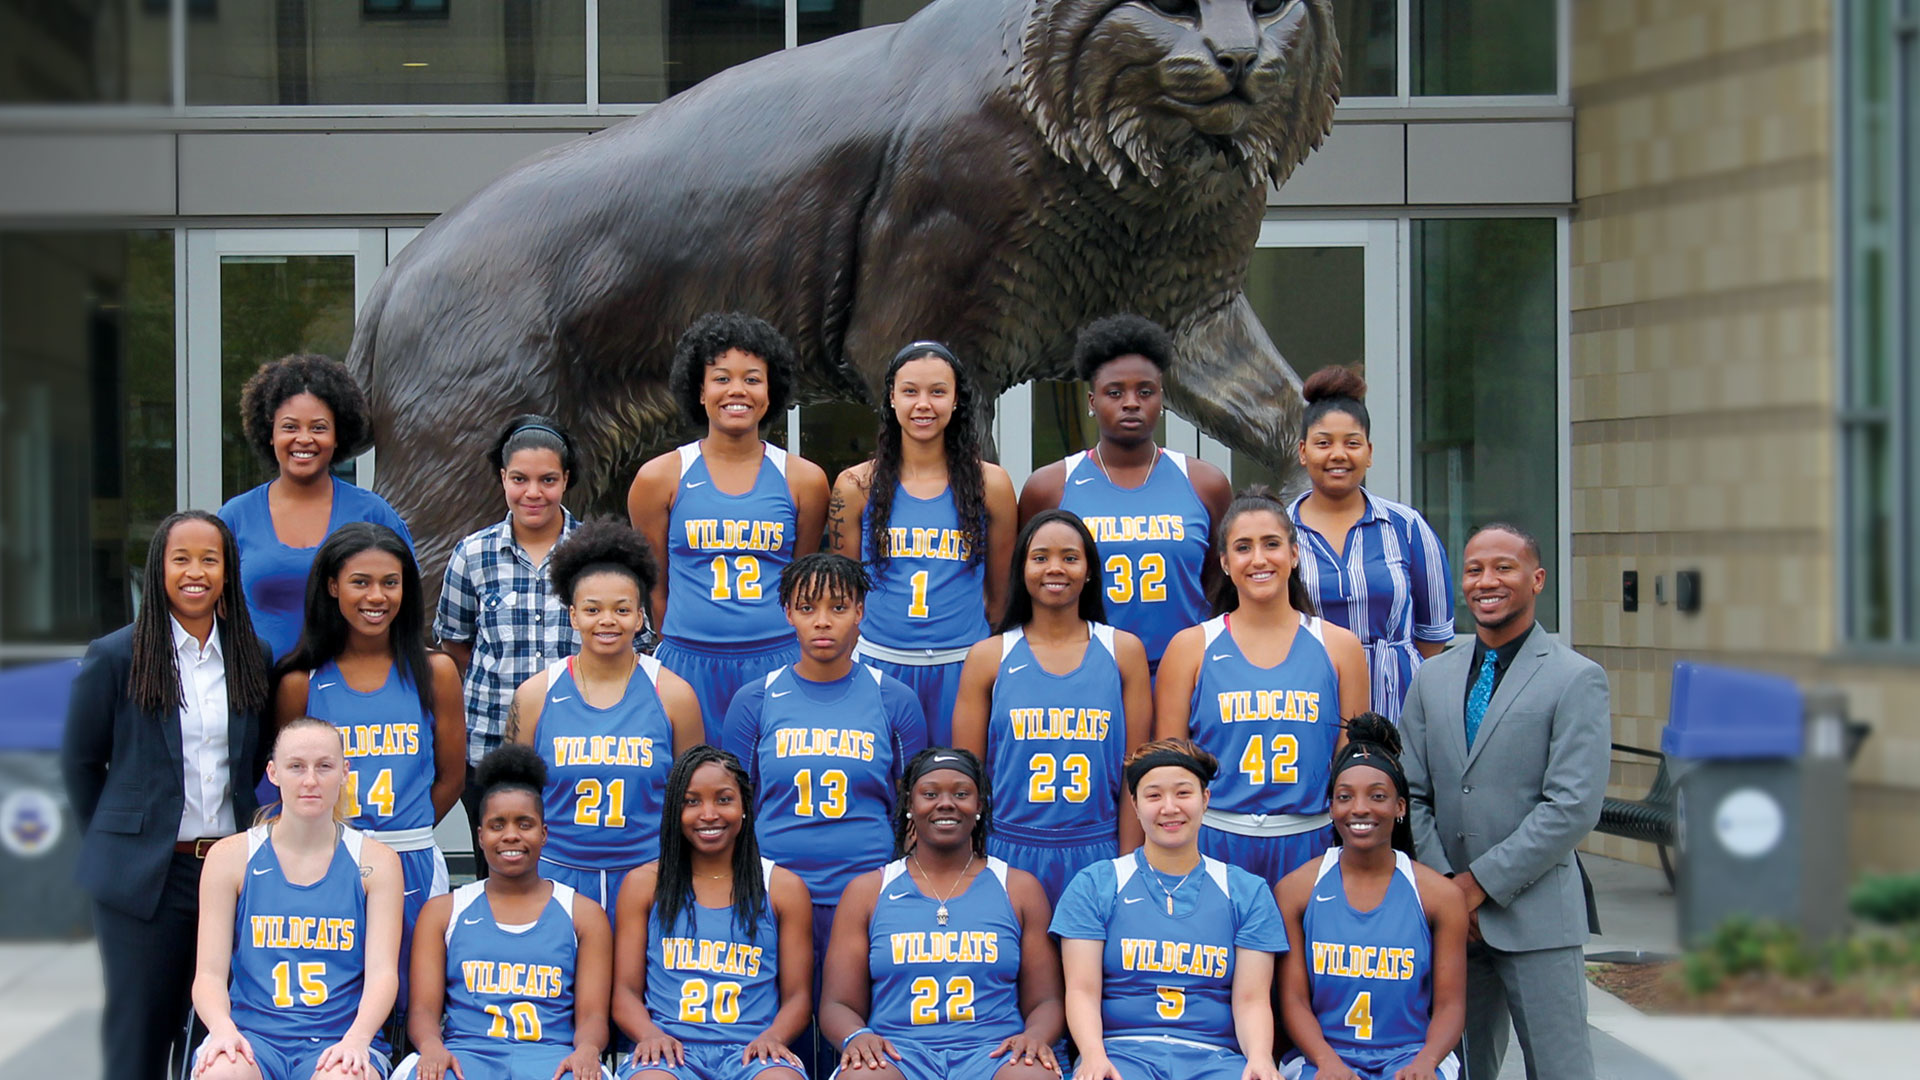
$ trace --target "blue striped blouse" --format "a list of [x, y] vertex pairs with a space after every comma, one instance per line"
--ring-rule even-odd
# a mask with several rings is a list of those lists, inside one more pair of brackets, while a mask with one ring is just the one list
[[1415, 509], [1371, 494], [1362, 489], [1365, 511], [1347, 536], [1345, 553], [1338, 552], [1327, 538], [1301, 521], [1300, 507], [1308, 495], [1303, 492], [1288, 508], [1300, 536], [1302, 578], [1325, 618], [1354, 632], [1364, 645], [1370, 669], [1372, 707], [1397, 724], [1406, 691], [1422, 660], [1415, 642], [1451, 642], [1454, 630], [1452, 581], [1445, 551], [1433, 529]]

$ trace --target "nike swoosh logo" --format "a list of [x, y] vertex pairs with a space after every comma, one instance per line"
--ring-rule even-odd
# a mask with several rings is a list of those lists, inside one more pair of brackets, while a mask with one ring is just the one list
[[462, 925], [476, 925], [483, 921], [483, 917], [477, 917], [473, 919], [462, 919]]
[[403, 896], [411, 896], [416, 895], [422, 890], [417, 889], [403, 891]]
[[1008, 674], [1016, 674], [1029, 665], [1027, 664], [1022, 664], [1008, 669]]
[[1133, 897], [1131, 898], [1125, 898], [1122, 903], [1129, 904], [1143, 902], [1147, 898], [1141, 897]]
[[783, 697], [792, 692], [793, 691], [778, 691], [770, 692], [770, 697], [775, 698]]
[[1315, 898], [1316, 902], [1325, 902], [1335, 900], [1335, 895], [1316, 895]]
[[888, 894], [888, 899], [893, 900], [901, 899], [908, 895], [908, 893], [903, 891], [903, 892]]
[[700, 482], [691, 482], [686, 484], [685, 486], [688, 490], [702, 486], [707, 482], [702, 481]]
[[1221, 661], [1230, 658], [1230, 654], [1214, 654], [1209, 658], [1214, 661]]
[[1090, 477], [1076, 479], [1073, 483], [1077, 486], [1082, 485], [1086, 483], [1091, 482], [1092, 478]]
[[571, 699], [572, 695], [566, 695], [564, 696], [557, 696], [549, 699], [550, 703], [560, 703]]
[[251, 872], [253, 876], [258, 876], [272, 872], [272, 868], [261, 868], [259, 869], [253, 869]]
[[317, 690], [323, 690], [337, 685], [337, 681], [331, 681], [325, 683], [319, 684], [313, 688]]

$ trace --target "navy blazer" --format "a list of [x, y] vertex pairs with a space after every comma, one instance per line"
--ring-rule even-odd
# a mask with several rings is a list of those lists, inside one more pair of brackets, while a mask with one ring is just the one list
[[[62, 766], [70, 801], [83, 832], [75, 878], [97, 901], [139, 919], [151, 918], [157, 909], [179, 830], [184, 804], [184, 770], [181, 729], [177, 714], [160, 717], [141, 711], [127, 696], [134, 627], [130, 625], [91, 643], [78, 672], [69, 705], [62, 750]], [[233, 711], [228, 719], [232, 800], [236, 826], [245, 830], [258, 809], [255, 788], [272, 748], [263, 745], [261, 716]], [[261, 656], [271, 655], [263, 642]]]

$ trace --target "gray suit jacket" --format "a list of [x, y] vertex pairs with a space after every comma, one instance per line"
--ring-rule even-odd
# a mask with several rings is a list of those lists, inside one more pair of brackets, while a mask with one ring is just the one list
[[1409, 815], [1419, 860], [1444, 873], [1470, 871], [1489, 897], [1480, 911], [1480, 929], [1487, 944], [1509, 952], [1582, 945], [1588, 933], [1585, 899], [1573, 849], [1597, 823], [1608, 776], [1611, 723], [1609, 686], [1603, 668], [1565, 646], [1536, 624], [1499, 683], [1470, 752], [1465, 742], [1464, 707], [1473, 649], [1459, 646], [1425, 661], [1412, 680], [1400, 722], [1411, 799]]

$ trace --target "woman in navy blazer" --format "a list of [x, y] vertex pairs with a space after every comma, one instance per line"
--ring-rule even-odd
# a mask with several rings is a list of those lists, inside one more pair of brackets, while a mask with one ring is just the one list
[[169, 1050], [183, 1050], [193, 969], [201, 861], [215, 839], [248, 826], [258, 807], [254, 789], [271, 743], [260, 728], [269, 703], [269, 649], [254, 633], [242, 593], [234, 538], [217, 516], [186, 510], [163, 520], [148, 549], [142, 606], [134, 623], [92, 643], [76, 677], [67, 715], [62, 764], [72, 806], [84, 832], [76, 879], [95, 898], [94, 921], [105, 973], [104, 1058], [114, 1075], [155, 1080], [165, 1077]]

